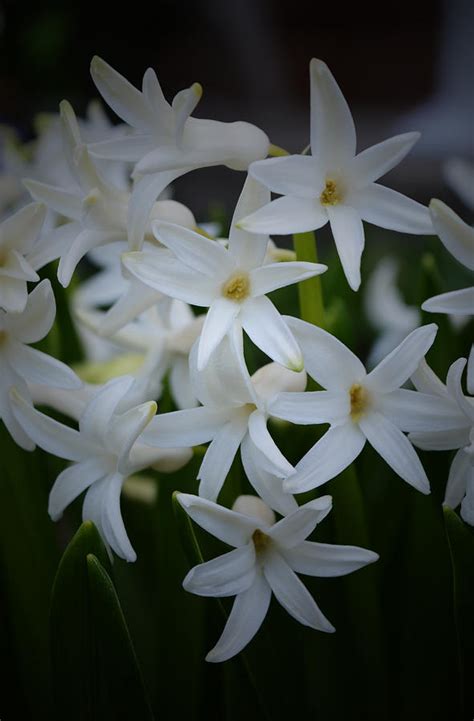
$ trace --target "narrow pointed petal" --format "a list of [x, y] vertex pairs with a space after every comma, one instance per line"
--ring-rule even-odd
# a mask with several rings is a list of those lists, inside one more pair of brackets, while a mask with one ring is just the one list
[[56, 312], [56, 307], [53, 290], [50, 281], [44, 278], [29, 295], [24, 311], [7, 317], [9, 329], [13, 336], [22, 343], [28, 344], [37, 342], [46, 336], [49, 332], [53, 324]]
[[353, 173], [355, 182], [365, 186], [386, 174], [387, 172], [400, 163], [420, 137], [420, 132], [409, 132], [395, 136], [368, 148], [357, 155], [352, 162], [351, 171]]
[[209, 561], [201, 564], [190, 570], [183, 582], [183, 586], [186, 591], [202, 596], [223, 597], [237, 595], [247, 590], [255, 580], [256, 572], [256, 558], [254, 545], [252, 542]]
[[305, 390], [307, 381], [307, 376], [304, 370], [297, 372], [291, 370], [277, 363], [273, 362], [260, 367], [252, 376], [251, 381], [256, 393], [258, 397], [268, 403], [280, 392], [301, 392]]
[[2, 240], [1, 244], [3, 248], [14, 249], [23, 254], [27, 254], [32, 248], [35, 241], [39, 234], [45, 220], [46, 214], [46, 207], [40, 203], [31, 203], [26, 206], [15, 213], [2, 222], [1, 229]]
[[416, 370], [410, 377], [413, 384], [417, 390], [423, 393], [435, 395], [447, 398], [449, 397], [446, 387], [428, 365], [424, 357], [420, 362]]
[[445, 313], [460, 316], [468, 316], [473, 314], [474, 304], [474, 286], [437, 295], [427, 300], [422, 304], [421, 308], [426, 311], [436, 313]]
[[377, 407], [383, 414], [387, 418], [401, 430], [405, 432], [421, 432], [440, 431], [461, 428], [466, 425], [466, 418], [459, 410], [455, 403], [447, 401], [443, 398], [436, 396], [400, 388], [379, 398]]
[[224, 424], [215, 435], [206, 452], [197, 477], [200, 482], [199, 491], [200, 496], [212, 501], [216, 501], [232, 465], [233, 461], [241, 442], [247, 431], [247, 419], [238, 417]]
[[73, 220], [80, 220], [82, 216], [82, 202], [81, 198], [78, 194], [63, 190], [54, 186], [34, 180], [24, 180], [23, 183], [34, 199], [44, 204], [61, 215]]
[[324, 187], [324, 176], [321, 165], [313, 156], [291, 155], [283, 157], [272, 158], [252, 163], [249, 169], [249, 173], [272, 192], [280, 194], [312, 199], [314, 201], [321, 193]]
[[38, 350], [12, 340], [8, 345], [7, 352], [7, 356], [16, 372], [17, 372], [29, 382], [55, 387], [74, 390], [81, 388], [83, 384], [80, 379], [71, 368], [57, 359]]
[[271, 508], [284, 516], [297, 510], [298, 506], [293, 496], [289, 493], [283, 491], [283, 483], [282, 479], [267, 471], [262, 460], [263, 455], [255, 445], [248, 435], [244, 437], [241, 446], [241, 453], [242, 463], [248, 479], [260, 498]]
[[153, 288], [148, 287], [134, 277], [130, 281], [128, 288], [124, 294], [102, 317], [101, 323], [97, 330], [99, 335], [105, 337], [111, 336], [117, 332], [124, 326], [132, 321], [141, 313], [157, 303], [162, 297], [162, 293]]
[[9, 313], [21, 313], [24, 309], [27, 302], [28, 294], [26, 281], [20, 280], [6, 276], [0, 275], [0, 308]]
[[365, 437], [356, 424], [350, 421], [343, 425], [330, 428], [296, 465], [296, 472], [286, 481], [284, 486], [287, 491], [294, 493], [298, 493], [318, 487], [339, 474], [355, 460], [362, 450], [366, 441]]
[[269, 203], [271, 199], [270, 191], [248, 173], [241, 194], [236, 205], [230, 227], [228, 248], [238, 267], [246, 270], [263, 265], [269, 239], [268, 235], [251, 233], [237, 227], [237, 223], [252, 213]]
[[[460, 514], [462, 519], [469, 525], [474, 526], [474, 483], [472, 483], [472, 475], [471, 476], [470, 481], [467, 486], [466, 493], [461, 505]], [[470, 473], [472, 474], [472, 468]]]
[[438, 451], [449, 450], [456, 450], [464, 447], [469, 444], [469, 427], [464, 427], [466, 428], [441, 431], [434, 431], [427, 433], [410, 433], [409, 438], [410, 442], [422, 450]]
[[158, 415], [153, 418], [142, 437], [142, 441], [150, 445], [161, 448], [190, 447], [207, 442], [213, 438], [228, 419], [226, 411], [216, 410], [204, 407], [199, 407]]
[[430, 494], [430, 487], [428, 479], [421, 463], [412, 445], [405, 435], [390, 421], [380, 413], [372, 412], [360, 418], [359, 424], [368, 441], [396, 473], [405, 481], [424, 494]]
[[109, 469], [106, 460], [97, 456], [93, 456], [78, 463], [73, 464], [60, 473], [55, 482], [50, 492], [48, 508], [48, 513], [53, 521], [57, 521], [62, 515], [65, 509], [84, 491], [94, 483], [107, 475]]
[[258, 519], [235, 512], [201, 497], [183, 493], [178, 493], [177, 499], [190, 517], [205, 530], [229, 545], [236, 547], [248, 544], [259, 523]]
[[474, 396], [474, 342], [471, 347], [468, 360], [467, 371], [467, 390], [470, 395]]
[[135, 183], [129, 202], [127, 214], [127, 222], [129, 247], [132, 251], [141, 249], [144, 241], [145, 235], [149, 228], [150, 215], [154, 204], [159, 196], [165, 189], [168, 185], [180, 175], [180, 171], [169, 171], [146, 176], [141, 178]]
[[155, 71], [151, 68], [148, 68], [144, 74], [142, 84], [142, 92], [153, 111], [156, 115], [160, 115], [164, 118], [169, 117], [171, 120], [171, 110], [170, 105], [165, 98]]
[[433, 199], [430, 204], [430, 208], [431, 216], [435, 230], [445, 247], [456, 259], [470, 270], [474, 270], [474, 228], [466, 223], [444, 203], [438, 199]]
[[301, 371], [303, 367], [303, 358], [298, 344], [291, 331], [274, 305], [266, 296], [248, 299], [242, 306], [240, 316], [242, 326], [253, 342], [273, 360], [295, 371]]
[[295, 548], [301, 544], [314, 530], [319, 523], [328, 515], [332, 507], [332, 496], [326, 495], [300, 506], [294, 513], [285, 517], [272, 526], [269, 532], [270, 537], [280, 546], [284, 549], [290, 549]]
[[169, 380], [171, 393], [178, 409], [189, 409], [197, 406], [198, 402], [191, 385], [190, 378], [189, 363], [187, 357], [177, 357], [174, 361], [170, 373]]
[[351, 204], [358, 212], [363, 220], [380, 227], [401, 232], [413, 234], [430, 235], [434, 232], [428, 208], [396, 191], [372, 182], [372, 184], [362, 190], [353, 193], [350, 197]]
[[473, 473], [473, 468], [471, 460], [468, 453], [461, 449], [456, 454], [451, 465], [447, 483], [444, 501], [443, 503], [453, 509], [457, 508], [465, 495], [469, 480]]
[[135, 163], [143, 157], [154, 147], [155, 143], [152, 135], [147, 133], [141, 134], [139, 135], [125, 136], [96, 142], [88, 144], [87, 148], [91, 156], [110, 160]]
[[231, 328], [240, 310], [240, 305], [223, 297], [220, 297], [213, 301], [208, 310], [199, 340], [197, 365], [200, 372], [206, 366], [212, 354], [227, 333]]
[[462, 377], [466, 363], [466, 358], [460, 358], [450, 366], [447, 376], [447, 388], [450, 395], [455, 399], [458, 406], [462, 411], [468, 421], [469, 422], [474, 425], [474, 403], [473, 399], [468, 398], [464, 395], [462, 387]]
[[252, 639], [259, 629], [267, 613], [271, 598], [271, 590], [269, 585], [259, 572], [249, 589], [237, 595], [230, 614], [223, 632], [219, 640], [212, 650], [206, 655], [206, 662], [223, 662], [239, 653]]
[[350, 395], [346, 392], [315, 391], [300, 393], [291, 392], [278, 394], [270, 403], [268, 407], [268, 414], [298, 424], [304, 425], [309, 424], [328, 423], [332, 425], [339, 425], [348, 419], [350, 412]]
[[276, 445], [267, 428], [265, 415], [256, 409], [249, 417], [248, 422], [248, 429], [251, 440], [255, 445], [268, 460], [275, 470], [275, 474], [284, 477], [288, 476], [294, 472], [294, 468], [283, 455]]
[[311, 576], [326, 577], [334, 577], [346, 575], [378, 560], [379, 555], [369, 550], [355, 546], [328, 544], [303, 541], [300, 545], [294, 548], [281, 550], [281, 554], [289, 565], [295, 572]]
[[107, 63], [98, 56], [94, 56], [90, 67], [92, 78], [103, 98], [119, 117], [134, 127], [147, 131], [152, 124], [152, 113], [142, 93], [133, 86]]
[[56, 228], [49, 233], [45, 237], [41, 237], [40, 242], [37, 243], [28, 257], [28, 261], [33, 268], [39, 270], [52, 261], [67, 253], [74, 241], [81, 231], [81, 225], [77, 222], [70, 222]]
[[107, 433], [107, 441], [110, 442], [112, 448], [117, 449], [118, 460], [117, 461], [118, 470], [125, 474], [128, 472], [128, 457], [134, 443], [155, 415], [157, 408], [156, 402], [152, 401], [136, 406], [123, 413], [118, 415], [113, 418]]
[[20, 280], [25, 281], [35, 282], [39, 281], [39, 277], [30, 264], [17, 250], [13, 249], [7, 251], [6, 258], [4, 258], [0, 267], [0, 273], [1, 283], [8, 279]]
[[79, 427], [82, 434], [92, 439], [103, 438], [107, 430], [118, 405], [132, 387], [134, 380], [132, 376], [121, 376], [110, 381], [93, 396], [85, 408], [79, 420]]
[[310, 65], [311, 111], [311, 149], [312, 155], [317, 157], [323, 166], [335, 168], [343, 167], [355, 156], [356, 148], [356, 136], [354, 124], [349, 107], [335, 79], [327, 66], [322, 60], [312, 59]]
[[198, 83], [194, 83], [191, 87], [184, 89], [177, 93], [173, 99], [172, 106], [175, 119], [175, 134], [177, 145], [182, 143], [184, 128], [187, 120], [194, 110], [202, 96], [202, 86]]
[[317, 229], [325, 225], [328, 220], [327, 212], [315, 198], [302, 198], [288, 195], [277, 199], [238, 222], [238, 227], [253, 233], [261, 233], [279, 235], [304, 232]]
[[434, 342], [438, 327], [434, 324], [429, 324], [416, 329], [409, 334], [397, 347], [368, 374], [364, 384], [371, 390], [378, 393], [387, 393], [401, 387], [410, 376], [414, 374], [420, 363]]
[[264, 265], [255, 269], [250, 272], [251, 287], [252, 297], [261, 296], [283, 287], [290, 285], [321, 274], [327, 270], [327, 266], [321, 264], [306, 262], [286, 262], [284, 263], [273, 263]]
[[134, 562], [136, 559], [136, 554], [131, 544], [126, 531], [121, 513], [120, 502], [121, 489], [125, 478], [119, 473], [115, 473], [105, 481], [105, 488], [104, 497], [102, 505], [102, 526], [106, 538], [110, 546], [118, 556], [129, 562]]
[[264, 575], [278, 601], [287, 612], [299, 622], [314, 629], [330, 633], [336, 630], [322, 613], [307, 589], [287, 563], [278, 553], [273, 552], [264, 566]]
[[0, 421], [2, 421], [15, 442], [24, 450], [31, 451], [35, 449], [35, 443], [25, 429], [20, 421], [16, 417], [14, 410], [14, 404], [12, 400], [12, 394], [18, 394], [21, 398], [29, 399], [28, 389], [25, 382], [9, 369], [7, 382], [6, 378], [6, 369], [1, 367], [2, 379], [6, 386], [0, 385]]
[[328, 207], [327, 211], [333, 235], [340, 260], [347, 280], [352, 290], [357, 291], [359, 288], [361, 280], [360, 270], [361, 262], [361, 257], [364, 247], [365, 241], [363, 225], [358, 211], [348, 206], [342, 205], [332, 207]]
[[365, 378], [366, 372], [362, 363], [349, 349], [334, 336], [318, 327], [296, 318], [285, 316], [285, 320], [293, 332], [300, 346], [303, 353], [305, 367], [309, 375], [325, 388], [331, 391], [349, 390], [352, 384]]
[[157, 239], [169, 248], [180, 261], [196, 271], [210, 278], [219, 278], [223, 280], [235, 270], [235, 263], [226, 249], [219, 243], [181, 226], [156, 220], [153, 224], [153, 231]]

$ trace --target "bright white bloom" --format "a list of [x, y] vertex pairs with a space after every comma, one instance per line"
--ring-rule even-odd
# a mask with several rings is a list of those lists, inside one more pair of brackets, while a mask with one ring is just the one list
[[364, 300], [364, 306], [367, 318], [378, 332], [378, 336], [370, 352], [367, 365], [371, 368], [390, 352], [413, 330], [419, 326], [421, 314], [418, 308], [406, 304], [397, 286], [398, 264], [393, 258], [383, 258], [378, 263], [368, 280]]
[[[430, 204], [430, 211], [434, 227], [445, 247], [458, 261], [470, 270], [474, 270], [474, 228], [465, 223], [460, 217], [440, 200], [433, 199]], [[422, 305], [422, 309], [430, 312], [447, 313], [459, 316], [474, 315], [474, 286], [463, 289], [437, 295], [425, 301]]]
[[[442, 383], [425, 362], [422, 362], [412, 378], [415, 387], [424, 393], [431, 393], [439, 398], [440, 407], [446, 412], [457, 413], [458, 417], [457, 425], [448, 431], [434, 431], [427, 433], [411, 433], [409, 437], [414, 444], [422, 449], [435, 451], [444, 450], [457, 450], [450, 468], [444, 502], [448, 506], [455, 508], [461, 503], [461, 515], [467, 523], [474, 526], [474, 398], [464, 395], [461, 382], [466, 360], [462, 357], [452, 364], [448, 372], [446, 386]], [[474, 395], [474, 350], [471, 350], [468, 366], [468, 391]]]
[[30, 257], [43, 225], [46, 211], [45, 207], [37, 203], [32, 203], [19, 211], [0, 224], [0, 309], [11, 312], [20, 312], [24, 310], [28, 297], [27, 282], [35, 282], [39, 280], [36, 263], [31, 264]]
[[[130, 351], [145, 355], [140, 373], [150, 375], [162, 379], [169, 370], [170, 390], [178, 408], [190, 408], [198, 404], [191, 388], [188, 357], [192, 346], [201, 331], [205, 316], [195, 317], [189, 305], [181, 301], [163, 298], [160, 303], [149, 309], [132, 322], [111, 336], [110, 340], [115, 344]], [[88, 329], [96, 333], [101, 329], [104, 313], [88, 311], [78, 309], [76, 313], [78, 320]]]
[[180, 493], [176, 496], [181, 505], [192, 519], [204, 529], [235, 549], [222, 556], [196, 566], [187, 575], [183, 583], [185, 590], [201, 596], [222, 597], [237, 596], [223, 632], [215, 647], [207, 654], [206, 661], [222, 662], [236, 655], [250, 642], [260, 627], [268, 611], [272, 593], [284, 609], [300, 623], [313, 629], [326, 632], [335, 632], [334, 628], [320, 610], [305, 586], [298, 577], [298, 573], [311, 576], [330, 577], [345, 575], [377, 560], [378, 554], [359, 547], [318, 543], [305, 540], [331, 510], [332, 500], [330, 496], [325, 496], [307, 503], [276, 523], [274, 514], [259, 498], [248, 496], [238, 497], [232, 511], [196, 496]]
[[177, 256], [169, 259], [160, 251], [124, 254], [123, 262], [128, 271], [150, 287], [194, 305], [209, 307], [199, 343], [198, 368], [204, 368], [215, 349], [237, 320], [256, 345], [271, 358], [293, 370], [302, 370], [301, 352], [291, 332], [266, 294], [274, 290], [322, 273], [328, 268], [324, 265], [304, 262], [264, 263], [269, 237], [244, 232], [236, 226], [239, 219], [253, 208], [262, 206], [269, 194], [259, 183], [248, 177], [234, 212], [227, 250], [220, 244], [191, 231], [166, 223], [154, 223], [154, 230], [159, 240]]
[[418, 133], [408, 133], [396, 136], [356, 154], [356, 133], [350, 110], [333, 76], [324, 62], [314, 59], [310, 63], [311, 97], [311, 155], [296, 155], [274, 158], [253, 163], [248, 172], [273, 192], [286, 196], [276, 200], [241, 221], [240, 226], [252, 232], [277, 234], [298, 233], [319, 228], [329, 221], [341, 262], [350, 287], [356, 291], [360, 284], [360, 264], [364, 243], [362, 219], [381, 227], [414, 234], [429, 234], [433, 232], [427, 208], [395, 191], [374, 182], [398, 164], [406, 155], [419, 137]]
[[[42, 202], [71, 221], [57, 228], [51, 237], [48, 261], [60, 256], [58, 279], [64, 287], [68, 285], [78, 263], [87, 252], [102, 245], [123, 241], [128, 243], [128, 220], [130, 193], [120, 189], [113, 185], [101, 175], [90, 158], [89, 153], [81, 138], [79, 127], [73, 110], [69, 103], [64, 100], [61, 104], [61, 116], [66, 155], [77, 185], [74, 189], [66, 190], [33, 180], [24, 181], [33, 198]], [[191, 212], [184, 206], [172, 200], [156, 202], [150, 206], [151, 217], [164, 219], [194, 227], [195, 221]], [[140, 243], [143, 243], [143, 234], [147, 232], [147, 226], [143, 230]], [[148, 240], [153, 239], [148, 227]]]
[[331, 427], [296, 466], [296, 472], [284, 482], [284, 488], [290, 492], [302, 492], [319, 486], [339, 474], [358, 457], [367, 440], [400, 477], [423, 493], [430, 493], [429, 482], [415, 450], [403, 432], [448, 429], [456, 425], [458, 414], [441, 408], [437, 397], [401, 388], [414, 372], [433, 342], [437, 331], [437, 326], [433, 324], [416, 329], [394, 350], [368, 374], [359, 359], [335, 337], [317, 327], [295, 318], [286, 318], [302, 348], [307, 372], [326, 390], [302, 393], [282, 393], [268, 405], [269, 414], [300, 424], [329, 423]]
[[293, 372], [273, 363], [260, 369], [250, 378], [243, 356], [241, 331], [234, 327], [232, 334], [224, 339], [203, 371], [197, 369], [197, 348], [195, 344], [190, 356], [191, 385], [194, 393], [203, 406], [156, 416], [151, 423], [145, 437], [148, 444], [156, 443], [163, 447], [193, 446], [211, 441], [199, 470], [199, 494], [208, 499], [216, 501], [240, 445], [242, 461], [250, 482], [267, 503], [280, 513], [285, 514], [294, 510], [295, 502], [291, 495], [282, 491], [282, 480], [295, 470], [279, 450], [267, 429], [268, 403], [280, 390], [303, 390], [306, 383], [306, 374]]
[[79, 431], [64, 425], [37, 410], [14, 389], [11, 393], [12, 404], [16, 418], [29, 436], [42, 448], [52, 454], [73, 462], [57, 478], [51, 491], [49, 502], [49, 514], [53, 520], [59, 519], [67, 506], [83, 492], [87, 490], [83, 506], [83, 519], [93, 521], [107, 544], [121, 557], [129, 561], [134, 561], [136, 556], [126, 533], [120, 510], [120, 495], [122, 486], [127, 477], [151, 465], [165, 471], [176, 470], [189, 460], [191, 453], [188, 449], [167, 449], [151, 448], [141, 441], [140, 436], [156, 412], [156, 403], [150, 402], [135, 406], [123, 402], [134, 382], [133, 378], [125, 376], [111, 381], [98, 391], [84, 409], [79, 420]]
[[27, 382], [39, 383], [49, 386], [70, 389], [78, 388], [83, 384], [71, 369], [56, 359], [36, 349], [29, 347], [29, 344], [38, 342], [48, 334], [54, 322], [56, 311], [55, 300], [50, 281], [44, 279], [31, 293], [22, 312], [11, 313], [0, 310], [0, 416], [14, 440], [22, 447], [30, 451], [34, 446], [29, 437], [18, 423], [12, 412], [9, 394], [11, 386], [16, 386], [25, 398], [29, 398]]

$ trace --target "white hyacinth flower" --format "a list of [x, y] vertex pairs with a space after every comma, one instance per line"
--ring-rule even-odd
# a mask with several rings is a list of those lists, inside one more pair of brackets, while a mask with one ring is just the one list
[[330, 496], [324, 496], [303, 505], [276, 523], [272, 510], [257, 497], [239, 496], [231, 510], [196, 496], [179, 492], [177, 499], [188, 515], [201, 527], [234, 549], [226, 554], [197, 566], [189, 572], [183, 582], [183, 587], [188, 591], [204, 597], [221, 597], [236, 596], [232, 609], [220, 639], [206, 657], [208, 662], [222, 662], [236, 655], [251, 641], [263, 622], [268, 610], [272, 594], [285, 610], [300, 623], [313, 629], [330, 633], [336, 630], [322, 612], [297, 574], [325, 577], [343, 576], [378, 560], [378, 554], [360, 547], [318, 543], [305, 540], [331, 510], [332, 500]]
[[87, 491], [83, 505], [83, 519], [93, 521], [106, 544], [119, 556], [129, 562], [137, 559], [126, 532], [120, 510], [120, 497], [122, 486], [127, 477], [151, 465], [168, 471], [178, 469], [189, 460], [191, 453], [188, 449], [169, 449], [151, 448], [142, 442], [140, 436], [156, 412], [156, 402], [149, 402], [134, 406], [121, 404], [134, 382], [134, 378], [123, 376], [112, 380], [97, 392], [84, 409], [79, 419], [79, 431], [64, 425], [37, 410], [15, 389], [11, 391], [11, 401], [17, 421], [28, 435], [42, 448], [52, 454], [73, 462], [56, 479], [50, 494], [48, 511], [53, 520], [59, 519], [66, 507], [83, 492]]
[[[430, 211], [434, 227], [446, 249], [463, 265], [470, 270], [474, 270], [474, 228], [465, 223], [459, 216], [440, 200], [433, 199], [430, 204]], [[423, 310], [430, 312], [451, 314], [457, 316], [468, 316], [474, 314], [474, 286], [437, 295], [425, 301], [421, 306]]]
[[[33, 180], [28, 180], [24, 182], [34, 199], [39, 200], [64, 217], [71, 221], [58, 227], [51, 236], [48, 261], [59, 257], [58, 279], [64, 287], [68, 285], [78, 263], [84, 255], [93, 249], [107, 244], [123, 241], [129, 243], [129, 217], [130, 193], [116, 187], [103, 177], [91, 159], [88, 151], [81, 137], [78, 123], [72, 107], [65, 100], [61, 104], [61, 116], [66, 155], [77, 185], [74, 189], [66, 190]], [[184, 205], [172, 200], [154, 202], [150, 207], [151, 218], [160, 218], [192, 227], [196, 226], [194, 216]], [[153, 241], [149, 226], [150, 219], [147, 214], [146, 223], [140, 238], [140, 246], [148, 229], [148, 239]]]
[[198, 306], [209, 307], [199, 343], [198, 368], [204, 368], [213, 352], [237, 320], [255, 344], [272, 359], [293, 370], [302, 370], [302, 356], [295, 339], [271, 301], [266, 297], [267, 293], [322, 273], [328, 268], [324, 265], [306, 262], [264, 263], [269, 237], [241, 231], [237, 226], [238, 220], [252, 208], [261, 207], [268, 195], [268, 191], [248, 177], [234, 212], [227, 249], [223, 245], [184, 228], [161, 222], [153, 226], [158, 239], [173, 252], [175, 258], [169, 258], [161, 251], [125, 254], [122, 259], [126, 269], [144, 283], [170, 296]]
[[31, 257], [33, 253], [45, 219], [46, 207], [38, 203], [32, 203], [9, 217], [0, 224], [0, 307], [9, 312], [22, 312], [26, 305], [28, 295], [27, 282], [38, 282], [39, 277], [36, 271], [38, 267], [36, 259]]
[[265, 501], [279, 512], [285, 514], [293, 510], [295, 503], [293, 498], [282, 490], [282, 480], [295, 470], [279, 450], [267, 429], [267, 406], [272, 397], [281, 390], [303, 390], [306, 383], [306, 374], [293, 372], [273, 363], [261, 368], [250, 378], [243, 356], [241, 331], [235, 327], [231, 336], [224, 339], [203, 371], [197, 370], [197, 345], [191, 350], [190, 363], [192, 389], [202, 406], [156, 416], [145, 433], [146, 443], [156, 443], [163, 447], [193, 446], [211, 441], [198, 473], [200, 495], [212, 501], [216, 501], [239, 447], [245, 470], [252, 485]]
[[70, 389], [79, 388], [83, 383], [69, 367], [49, 355], [29, 346], [43, 339], [49, 332], [55, 319], [56, 309], [53, 291], [49, 280], [43, 280], [29, 295], [23, 311], [12, 313], [0, 309], [0, 417], [17, 444], [28, 450], [32, 450], [35, 446], [15, 418], [12, 411], [9, 393], [10, 388], [16, 386], [24, 397], [29, 398], [27, 382], [38, 383], [48, 386]]
[[319, 486], [339, 474], [358, 457], [367, 440], [402, 479], [425, 494], [431, 492], [427, 476], [413, 447], [403, 432], [448, 429], [456, 425], [458, 414], [442, 407], [436, 396], [405, 389], [401, 387], [411, 376], [433, 343], [438, 327], [433, 324], [416, 329], [368, 374], [358, 358], [335, 337], [317, 327], [289, 316], [287, 320], [302, 348], [307, 372], [326, 390], [302, 393], [282, 393], [268, 405], [270, 414], [298, 424], [330, 423], [330, 428], [297, 465], [295, 473], [285, 481], [284, 488], [293, 493], [299, 493]]
[[311, 155], [294, 155], [255, 162], [249, 168], [249, 173], [273, 192], [284, 195], [241, 221], [240, 226], [252, 232], [276, 234], [299, 233], [320, 228], [329, 221], [340, 259], [349, 285], [354, 291], [360, 287], [360, 265], [364, 242], [363, 220], [384, 228], [415, 234], [431, 234], [433, 230], [427, 208], [397, 192], [374, 182], [394, 167], [405, 157], [419, 137], [419, 133], [412, 132], [396, 136], [369, 148], [356, 155], [356, 135], [353, 119], [348, 106], [332, 74], [324, 62], [313, 59], [310, 64], [311, 98]]
[[[439, 431], [411, 433], [409, 437], [412, 442], [421, 449], [433, 451], [457, 450], [451, 465], [446, 488], [444, 503], [452, 508], [456, 508], [461, 502], [461, 515], [467, 523], [474, 526], [474, 398], [464, 395], [461, 382], [463, 371], [466, 365], [466, 359], [462, 358], [453, 363], [448, 372], [446, 386], [442, 383], [426, 363], [422, 362], [411, 379], [418, 390], [435, 395], [439, 398], [441, 407], [458, 415], [458, 425], [448, 431]], [[473, 345], [468, 363], [468, 391], [474, 395], [474, 347]]]

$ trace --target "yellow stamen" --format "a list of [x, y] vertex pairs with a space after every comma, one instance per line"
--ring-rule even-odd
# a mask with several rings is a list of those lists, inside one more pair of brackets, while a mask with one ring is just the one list
[[328, 205], [333, 206], [339, 204], [342, 198], [341, 197], [340, 189], [338, 187], [335, 180], [327, 179], [326, 181], [325, 188], [320, 196], [320, 201], [322, 205]]
[[263, 552], [268, 546], [271, 540], [269, 536], [259, 529], [256, 529], [252, 535], [252, 539], [254, 543], [255, 549], [257, 553]]
[[229, 299], [237, 302], [241, 302], [247, 298], [250, 293], [250, 281], [248, 275], [244, 273], [239, 273], [230, 277], [225, 283], [222, 288], [222, 295]]
[[359, 383], [354, 383], [350, 389], [350, 397], [351, 409], [350, 414], [353, 421], [358, 421], [368, 408], [370, 399], [367, 389]]

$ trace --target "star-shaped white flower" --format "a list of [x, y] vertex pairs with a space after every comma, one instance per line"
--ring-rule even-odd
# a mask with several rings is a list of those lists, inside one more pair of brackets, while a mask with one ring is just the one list
[[239, 222], [241, 227], [253, 232], [277, 234], [298, 233], [320, 228], [329, 221], [341, 262], [350, 287], [356, 291], [360, 284], [360, 265], [364, 242], [363, 219], [381, 227], [414, 234], [429, 234], [433, 232], [427, 208], [395, 191], [374, 182], [398, 164], [406, 155], [419, 137], [419, 133], [408, 133], [390, 138], [356, 155], [356, 133], [350, 110], [333, 76], [324, 62], [313, 59], [310, 64], [311, 98], [311, 155], [295, 155], [254, 162], [249, 169], [250, 174], [274, 192], [283, 196]]
[[0, 310], [0, 417], [17, 444], [30, 451], [34, 446], [12, 413], [9, 391], [12, 386], [16, 386], [24, 397], [29, 398], [27, 382], [39, 383], [48, 386], [70, 389], [79, 388], [83, 383], [69, 367], [52, 357], [34, 348], [29, 347], [29, 344], [38, 342], [48, 334], [55, 320], [56, 308], [53, 291], [49, 280], [43, 280], [29, 295], [23, 311], [11, 313]]
[[189, 449], [167, 449], [151, 448], [141, 441], [140, 436], [156, 412], [156, 402], [149, 402], [134, 406], [123, 402], [134, 382], [134, 378], [124, 376], [112, 380], [97, 392], [84, 409], [79, 419], [79, 431], [67, 426], [38, 411], [15, 389], [10, 394], [15, 417], [26, 433], [42, 448], [52, 454], [73, 462], [57, 477], [50, 494], [48, 512], [53, 520], [59, 519], [67, 506], [83, 492], [87, 490], [83, 506], [83, 519], [93, 521], [107, 544], [121, 557], [129, 561], [135, 561], [136, 555], [126, 533], [120, 510], [120, 495], [122, 486], [127, 477], [138, 471], [151, 466], [167, 471], [178, 469], [189, 460], [191, 453]]
[[268, 237], [241, 231], [236, 224], [251, 208], [261, 207], [269, 195], [267, 189], [248, 177], [234, 212], [227, 249], [221, 244], [196, 233], [167, 223], [154, 223], [154, 230], [159, 240], [173, 252], [175, 258], [169, 258], [162, 252], [129, 253], [122, 256], [125, 268], [144, 283], [170, 296], [192, 304], [209, 308], [200, 339], [198, 358], [198, 369], [204, 368], [213, 352], [237, 320], [255, 344], [271, 358], [293, 370], [302, 370], [302, 357], [296, 341], [273, 304], [265, 295], [271, 291], [306, 279], [324, 272], [328, 268], [320, 264], [303, 262], [265, 263]]
[[272, 397], [281, 390], [304, 390], [307, 375], [303, 372], [296, 373], [274, 363], [260, 369], [250, 378], [243, 356], [241, 331], [234, 326], [232, 334], [224, 339], [203, 371], [197, 369], [197, 345], [193, 347], [189, 360], [192, 390], [203, 406], [159, 415], [154, 418], [145, 434], [146, 442], [151, 444], [156, 443], [163, 447], [193, 446], [211, 441], [198, 473], [200, 495], [213, 501], [217, 498], [237, 452], [240, 446], [243, 464], [250, 482], [267, 503], [281, 513], [287, 513], [294, 509], [294, 499], [282, 490], [282, 480], [295, 470], [279, 450], [267, 429], [267, 406]]
[[[462, 264], [470, 270], [474, 270], [474, 228], [465, 223], [459, 216], [440, 200], [433, 199], [430, 204], [430, 210], [434, 228], [447, 250]], [[457, 316], [468, 316], [474, 314], [474, 286], [437, 295], [425, 301], [421, 306], [424, 311], [439, 313], [447, 313]]]
[[[446, 386], [442, 383], [426, 363], [422, 362], [411, 379], [415, 386], [419, 391], [437, 396], [441, 408], [458, 415], [458, 422], [456, 426], [447, 431], [439, 431], [411, 433], [408, 438], [419, 448], [432, 451], [449, 450], [457, 450], [451, 465], [446, 488], [444, 503], [452, 508], [456, 508], [461, 502], [461, 515], [467, 523], [474, 526], [474, 398], [464, 395], [461, 382], [463, 371], [466, 365], [466, 359], [462, 358], [453, 363], [448, 372]], [[474, 347], [473, 345], [468, 363], [468, 392], [474, 394]]]
[[21, 312], [25, 308], [28, 294], [27, 283], [39, 281], [39, 277], [36, 271], [38, 267], [35, 260], [31, 261], [31, 256], [45, 219], [46, 207], [38, 203], [32, 203], [20, 210], [0, 224], [0, 309], [10, 312]]
[[269, 404], [268, 412], [272, 415], [300, 424], [329, 423], [331, 427], [297, 465], [295, 473], [285, 481], [284, 488], [292, 493], [305, 491], [319, 486], [339, 474], [354, 461], [368, 441], [400, 477], [423, 493], [430, 493], [428, 478], [414, 449], [403, 432], [448, 429], [456, 426], [458, 414], [440, 407], [439, 399], [435, 396], [401, 388], [414, 372], [433, 342], [437, 331], [437, 326], [433, 324], [416, 329], [368, 374], [360, 360], [345, 346], [333, 336], [319, 328], [295, 318], [286, 318], [303, 350], [306, 371], [326, 390], [302, 393], [282, 393]]
[[378, 554], [359, 547], [318, 543], [305, 540], [331, 510], [332, 500], [330, 496], [324, 496], [303, 505], [276, 523], [274, 513], [258, 497], [240, 496], [230, 510], [196, 496], [178, 493], [178, 501], [192, 519], [204, 529], [235, 549], [222, 556], [196, 566], [187, 575], [183, 583], [185, 590], [201, 596], [222, 597], [237, 596], [223, 632], [215, 647], [207, 654], [206, 661], [222, 662], [236, 655], [250, 642], [260, 627], [268, 611], [272, 594], [286, 611], [301, 624], [320, 631], [331, 632], [336, 630], [323, 614], [297, 574], [326, 577], [345, 575], [377, 560]]

